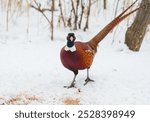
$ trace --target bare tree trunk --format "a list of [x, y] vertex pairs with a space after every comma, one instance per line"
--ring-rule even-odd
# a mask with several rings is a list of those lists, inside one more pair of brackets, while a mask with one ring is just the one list
[[107, 0], [103, 0], [104, 4], [104, 9], [108, 8], [107, 7]]
[[59, 4], [60, 12], [60, 19], [62, 19], [64, 26], [65, 28], [66, 26], [66, 25], [63, 13], [62, 7], [61, 0], [59, 0]]
[[[75, 18], [76, 16], [76, 14], [74, 4], [73, 0], [71, 0], [72, 8], [71, 12], [73, 12], [74, 16]], [[75, 21], [74, 22], [74, 30], [78, 29], [77, 28]], [[71, 22], [71, 17], [70, 19], [70, 24]], [[74, 18], [74, 20], [75, 20], [75, 19]]]
[[72, 26], [71, 19], [72, 21], [72, 9], [70, 12], [70, 15], [67, 21], [67, 26], [71, 28]]
[[77, 26], [78, 18], [78, 10], [79, 4], [79, 0], [76, 0], [76, 9], [73, 1], [74, 0], [71, 0], [73, 13], [74, 15], [74, 28], [72, 29], [77, 30]]
[[8, 0], [7, 7], [6, 22], [6, 31], [8, 31], [9, 27], [9, 14], [11, 6], [11, 0]]
[[83, 0], [81, 0], [81, 13], [78, 25], [79, 29], [81, 29], [81, 25], [84, 12], [84, 9], [85, 7], [83, 3]]
[[[119, 2], [121, 0], [118, 0], [117, 3], [115, 10], [115, 12], [114, 19], [116, 17], [118, 8]], [[115, 40], [114, 40], [118, 27], [118, 25], [114, 31], [112, 43], [113, 44]]]
[[131, 50], [135, 51], [139, 51], [144, 37], [146, 32], [147, 27], [150, 21], [150, 0], [142, 0], [141, 4], [142, 5], [140, 6], [145, 5], [145, 8], [141, 10], [139, 10], [133, 23], [131, 26], [132, 27], [129, 27], [126, 33], [125, 39], [125, 43], [129, 48]]
[[76, 8], [75, 21], [75, 30], [77, 30], [77, 26], [78, 18], [78, 12], [79, 2], [81, 1], [77, 0], [76, 7]]
[[54, 0], [52, 0], [51, 11], [51, 25], [50, 23], [51, 27], [51, 40], [55, 39], [54, 38], [54, 20], [53, 22], [54, 18]]
[[115, 14], [114, 19], [116, 17], [118, 8], [119, 2], [119, 0], [117, 0], [117, 4], [115, 10]]
[[86, 31], [89, 27], [89, 18], [91, 6], [91, 0], [89, 0], [89, 4], [87, 14], [86, 25], [85, 23], [84, 31]]

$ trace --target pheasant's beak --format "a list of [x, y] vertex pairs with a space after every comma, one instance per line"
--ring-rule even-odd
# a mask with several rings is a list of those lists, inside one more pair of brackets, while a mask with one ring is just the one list
[[71, 41], [75, 40], [74, 39], [71, 35], [70, 40]]

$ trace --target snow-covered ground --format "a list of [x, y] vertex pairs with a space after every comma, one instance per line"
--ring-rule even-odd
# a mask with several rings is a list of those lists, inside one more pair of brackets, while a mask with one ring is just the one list
[[[115, 36], [111, 33], [103, 40], [99, 46], [97, 53], [90, 71], [90, 77], [96, 81], [92, 83], [88, 83], [85, 87], [83, 84], [86, 77], [86, 70], [80, 71], [76, 81], [76, 88], [67, 89], [62, 86], [69, 85], [73, 78], [73, 73], [63, 67], [60, 61], [60, 50], [66, 43], [66, 36], [69, 31], [69, 29], [60, 28], [55, 25], [55, 37], [54, 41], [50, 41], [50, 36], [48, 28], [45, 23], [39, 22], [40, 14], [32, 16], [29, 18], [25, 15], [17, 18], [14, 23], [10, 23], [10, 27], [8, 32], [5, 31], [5, 24], [1, 22], [0, 25], [0, 92], [0, 104], [85, 104], [83, 105], [92, 104], [150, 104], [150, 32], [147, 32], [142, 45], [140, 52], [133, 52], [128, 49], [123, 42], [124, 42], [124, 38], [126, 29], [126, 21], [122, 22], [118, 27]], [[100, 15], [101, 18], [93, 17], [90, 21], [90, 29], [87, 33], [80, 30], [75, 32], [77, 40], [87, 41], [93, 36], [114, 17], [109, 15], [111, 14], [106, 12], [106, 16]], [[112, 38], [114, 38], [114, 42], [112, 45]], [[30, 28], [26, 28], [28, 24]], [[3, 20], [5, 18], [1, 15]]]

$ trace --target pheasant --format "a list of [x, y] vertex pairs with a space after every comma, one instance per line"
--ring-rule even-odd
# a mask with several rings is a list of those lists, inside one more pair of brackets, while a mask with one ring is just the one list
[[141, 8], [142, 7], [139, 7], [126, 14], [125, 14], [137, 1], [137, 0], [132, 4], [119, 15], [102, 29], [97, 35], [87, 42], [84, 42], [76, 41], [76, 38], [74, 33], [68, 33], [67, 38], [67, 44], [61, 49], [60, 56], [61, 61], [64, 67], [70, 70], [74, 73], [74, 77], [73, 80], [69, 86], [65, 86], [63, 87], [70, 88], [75, 86], [75, 80], [78, 73], [78, 70], [82, 70], [87, 69], [87, 77], [84, 84], [85, 86], [88, 82], [92, 81], [93, 82], [95, 80], [90, 79], [89, 74], [89, 70], [92, 64], [95, 54], [96, 54], [98, 45], [107, 34], [118, 24], [127, 17]]

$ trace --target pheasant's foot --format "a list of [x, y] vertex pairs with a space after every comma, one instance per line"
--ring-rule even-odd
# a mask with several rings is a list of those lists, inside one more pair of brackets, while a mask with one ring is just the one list
[[89, 82], [94, 82], [94, 80], [93, 80], [88, 77], [87, 77], [84, 84], [85, 85]]
[[75, 83], [71, 83], [71, 85], [69, 86], [64, 86], [64, 88], [68, 88], [66, 89], [73, 88], [74, 87], [75, 89]]

